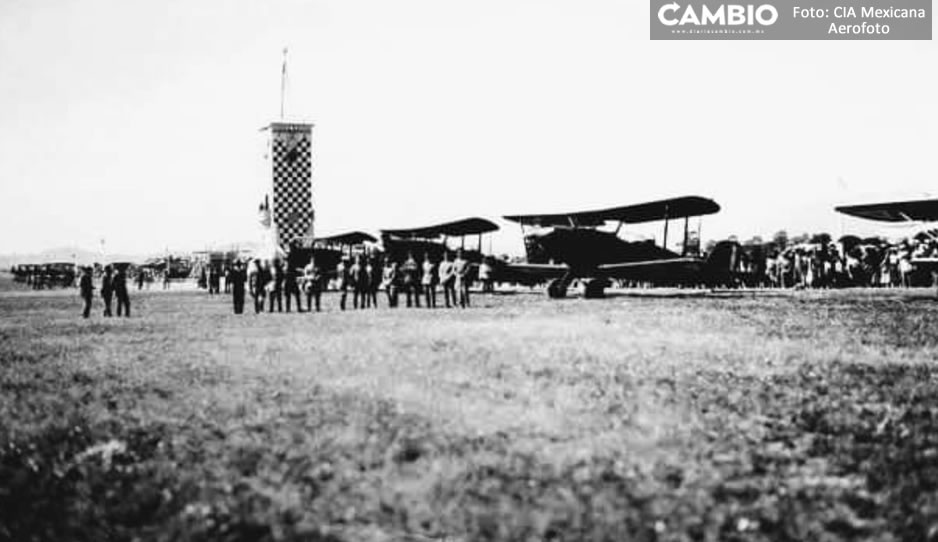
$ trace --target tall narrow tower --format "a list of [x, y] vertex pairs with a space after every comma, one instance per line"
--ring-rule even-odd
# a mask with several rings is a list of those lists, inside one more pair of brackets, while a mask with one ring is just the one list
[[313, 237], [314, 213], [312, 197], [311, 129], [313, 124], [299, 123], [275, 122], [270, 124], [273, 194], [271, 210], [273, 224], [276, 228], [276, 242], [282, 250], [289, 251], [290, 243], [296, 241], [311, 242]]

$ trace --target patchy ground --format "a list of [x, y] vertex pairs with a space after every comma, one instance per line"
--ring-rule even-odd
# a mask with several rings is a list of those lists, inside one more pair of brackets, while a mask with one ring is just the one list
[[598, 301], [575, 299], [553, 302], [533, 293], [476, 297], [471, 311], [412, 309], [337, 312], [337, 298], [326, 295], [323, 314], [230, 315], [228, 300], [196, 292], [145, 293], [132, 296], [134, 318], [80, 320], [80, 303], [73, 291], [0, 293], [0, 540], [921, 540], [938, 539], [938, 307], [932, 291], [865, 291], [703, 295], [697, 292], [622, 294]]

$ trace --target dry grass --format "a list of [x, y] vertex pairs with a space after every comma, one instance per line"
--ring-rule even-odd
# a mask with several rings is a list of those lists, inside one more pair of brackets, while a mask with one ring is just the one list
[[478, 296], [471, 311], [409, 309], [338, 313], [334, 296], [326, 295], [324, 314], [231, 315], [227, 300], [195, 292], [149, 293], [133, 296], [134, 319], [81, 321], [74, 291], [45, 293], [15, 292], [0, 298], [0, 540], [545, 540], [754, 540], [927, 539], [938, 535], [938, 372], [935, 368], [938, 306], [932, 292], [844, 292], [706, 296], [696, 293], [621, 295], [600, 301], [549, 301], [537, 294]]

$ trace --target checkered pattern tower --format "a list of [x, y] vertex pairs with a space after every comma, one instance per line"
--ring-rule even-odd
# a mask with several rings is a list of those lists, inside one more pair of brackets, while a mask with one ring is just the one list
[[311, 124], [274, 122], [270, 125], [271, 139], [272, 179], [273, 183], [271, 213], [278, 237], [276, 241], [283, 251], [288, 251], [290, 242], [298, 239], [311, 240], [313, 236], [314, 213], [312, 199]]

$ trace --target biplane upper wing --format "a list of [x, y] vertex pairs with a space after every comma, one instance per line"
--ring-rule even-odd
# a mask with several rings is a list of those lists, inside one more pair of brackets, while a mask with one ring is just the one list
[[885, 222], [901, 222], [916, 221], [931, 222], [938, 221], [938, 199], [930, 199], [928, 200], [919, 200], [858, 205], [840, 206], [834, 208], [838, 212], [860, 218]]
[[541, 227], [598, 227], [609, 221], [620, 221], [624, 223], [640, 223], [713, 214], [721, 209], [714, 200], [697, 196], [687, 196], [599, 210], [567, 213], [528, 215], [513, 215], [503, 216], [507, 220], [522, 224]]
[[330, 244], [353, 245], [359, 245], [367, 242], [372, 243], [376, 243], [378, 239], [367, 233], [359, 231], [353, 231], [347, 233], [339, 234], [326, 237], [316, 238], [315, 241]]
[[493, 232], [498, 230], [499, 228], [496, 224], [488, 220], [476, 217], [464, 219], [425, 227], [409, 229], [381, 230], [382, 234], [400, 238], [432, 239], [442, 235], [459, 237], [457, 236], [475, 235]]

